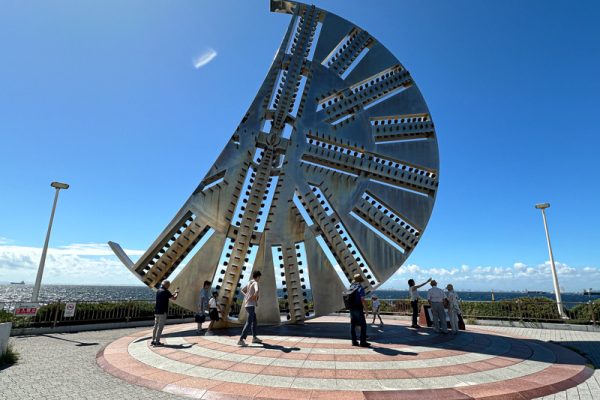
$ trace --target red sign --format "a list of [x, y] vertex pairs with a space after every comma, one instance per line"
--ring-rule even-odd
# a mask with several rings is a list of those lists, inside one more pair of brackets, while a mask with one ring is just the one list
[[18, 316], [22, 316], [24, 317], [29, 316], [36, 316], [37, 313], [39, 309], [39, 304], [33, 303], [21, 303], [16, 306], [15, 311], [15, 315]]

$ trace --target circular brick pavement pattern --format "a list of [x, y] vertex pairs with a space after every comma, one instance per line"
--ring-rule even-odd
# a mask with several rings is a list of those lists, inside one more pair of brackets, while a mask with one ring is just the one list
[[244, 348], [236, 346], [238, 338], [235, 331], [225, 331], [217, 336], [197, 336], [194, 323], [167, 328], [163, 336], [164, 347], [149, 347], [149, 330], [115, 340], [97, 355], [98, 364], [109, 373], [132, 383], [163, 391], [194, 398], [217, 399], [421, 399], [531, 399], [559, 392], [580, 384], [594, 374], [581, 356], [560, 346], [531, 339], [508, 336], [488, 331], [471, 330], [454, 335], [435, 334], [431, 329], [411, 330], [402, 321], [391, 321], [382, 328], [370, 327], [369, 332], [372, 348], [353, 347], [348, 339], [348, 319], [341, 317], [323, 317], [300, 326], [288, 326], [273, 328], [259, 327], [263, 344], [251, 344]]

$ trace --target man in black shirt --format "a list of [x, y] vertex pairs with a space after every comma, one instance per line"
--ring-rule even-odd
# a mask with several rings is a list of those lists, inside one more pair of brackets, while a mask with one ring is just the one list
[[179, 292], [178, 288], [173, 294], [168, 290], [170, 286], [170, 282], [166, 280], [162, 282], [161, 288], [157, 292], [156, 296], [155, 315], [155, 321], [151, 344], [153, 346], [162, 346], [160, 339], [166, 320], [168, 310], [169, 302], [171, 298], [175, 300], [177, 297]]

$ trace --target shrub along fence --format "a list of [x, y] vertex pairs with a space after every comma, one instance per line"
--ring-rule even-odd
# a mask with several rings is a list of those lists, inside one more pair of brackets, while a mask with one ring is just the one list
[[[154, 319], [154, 311], [155, 303], [151, 301], [132, 301], [77, 302], [73, 317], [65, 317], [65, 311], [66, 303], [61, 301], [42, 305], [35, 316], [28, 317], [14, 316], [14, 310], [19, 303], [0, 303], [0, 322], [13, 321], [13, 328], [54, 327], [58, 325], [78, 325], [98, 323], [124, 322], [150, 320]], [[193, 317], [194, 313], [170, 302], [167, 318], [184, 318]]]
[[[81, 325], [85, 324], [152, 320], [154, 316], [154, 301], [142, 301], [128, 300], [126, 301], [76, 302], [75, 314], [71, 317], [65, 317], [65, 302], [60, 301], [44, 305], [39, 309], [36, 316], [28, 317], [14, 316], [14, 310], [18, 303], [0, 303], [0, 322], [13, 322], [13, 328], [54, 327], [58, 325]], [[564, 320], [560, 317], [555, 301], [545, 298], [521, 298], [512, 300], [490, 301], [461, 301], [462, 316], [466, 319], [478, 319], [567, 323], [584, 324], [597, 324], [600, 320], [600, 300], [584, 303], [564, 303], [565, 312], [570, 319]], [[407, 316], [412, 314], [409, 299], [380, 299], [381, 305], [380, 312], [384, 314]], [[167, 318], [172, 319], [189, 318], [193, 317], [195, 313], [170, 302]], [[280, 311], [283, 315], [287, 312], [284, 299], [280, 299], [279, 303]], [[239, 312], [240, 304], [236, 303], [232, 309], [231, 315], [235, 316]], [[312, 303], [309, 303], [309, 309], [312, 310]], [[368, 300], [369, 310], [371, 305]]]

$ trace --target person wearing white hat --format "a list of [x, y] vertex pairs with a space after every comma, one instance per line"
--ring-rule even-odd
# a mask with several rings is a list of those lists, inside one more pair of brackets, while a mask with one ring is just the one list
[[458, 334], [458, 314], [461, 314], [460, 306], [459, 302], [460, 300], [454, 289], [452, 284], [448, 284], [446, 288], [446, 297], [448, 300], [448, 316], [450, 320], [451, 329], [453, 334]]

